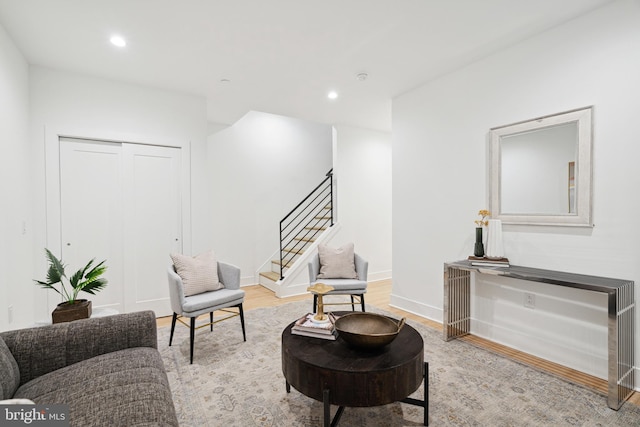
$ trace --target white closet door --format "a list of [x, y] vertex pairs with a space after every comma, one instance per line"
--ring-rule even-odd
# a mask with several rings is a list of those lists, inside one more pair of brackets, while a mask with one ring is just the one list
[[[94, 295], [81, 292], [78, 297], [92, 300], [93, 307], [108, 307], [123, 312], [124, 303], [122, 189], [122, 165], [121, 144], [95, 142], [71, 139], [60, 139], [61, 232], [62, 254], [58, 253], [58, 248], [48, 248], [67, 264], [66, 273], [70, 276], [94, 257], [98, 262], [106, 259], [107, 271], [105, 275], [109, 283], [103, 290]], [[60, 301], [57, 294], [50, 293], [50, 297], [58, 301], [49, 301], [49, 306]]]
[[129, 312], [149, 309], [155, 311], [157, 317], [171, 314], [166, 270], [171, 261], [169, 256], [170, 252], [182, 252], [180, 177], [180, 149], [176, 148], [123, 144], [123, 151], [125, 184], [124, 193], [124, 215], [125, 219], [124, 250], [124, 270], [126, 279], [125, 300], [125, 310]]
[[[60, 138], [60, 183], [62, 260], [67, 264], [69, 275], [82, 267], [94, 256], [98, 262], [106, 258], [108, 286], [94, 296], [81, 292], [80, 297], [90, 299], [94, 308], [105, 307], [127, 312], [150, 309], [158, 316], [171, 315], [166, 268], [170, 263], [169, 253], [182, 251], [180, 178], [180, 148], [175, 148]], [[48, 306], [54, 306], [60, 299], [53, 293]], [[60, 248], [49, 248], [55, 253]]]

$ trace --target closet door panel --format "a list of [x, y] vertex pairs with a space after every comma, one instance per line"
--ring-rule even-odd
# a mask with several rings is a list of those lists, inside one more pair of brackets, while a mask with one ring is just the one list
[[[105, 260], [108, 267], [105, 276], [109, 283], [103, 290], [93, 295], [81, 291], [77, 297], [91, 300], [94, 308], [105, 307], [115, 309], [122, 313], [124, 309], [123, 245], [122, 186], [122, 146], [119, 144], [60, 138], [60, 148], [61, 248], [49, 248], [55, 254], [61, 257], [66, 266], [66, 272], [69, 277], [93, 258], [98, 262]], [[58, 294], [50, 293], [50, 297], [58, 301], [50, 301], [48, 305], [55, 305], [59, 300]]]
[[123, 147], [125, 185], [124, 192], [125, 237], [125, 251], [124, 268], [127, 285], [125, 293], [125, 311], [154, 310], [157, 316], [171, 315], [166, 269], [171, 263], [169, 255], [172, 252], [182, 252], [181, 236], [180, 149], [176, 148], [126, 144]]

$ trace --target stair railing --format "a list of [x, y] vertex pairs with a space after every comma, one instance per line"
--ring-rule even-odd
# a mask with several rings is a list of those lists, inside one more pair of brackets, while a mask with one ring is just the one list
[[333, 186], [333, 170], [331, 169], [321, 183], [313, 190], [294, 208], [280, 221], [280, 280], [284, 279], [284, 269], [294, 262], [295, 257], [303, 252], [307, 244], [325, 229], [334, 225]]

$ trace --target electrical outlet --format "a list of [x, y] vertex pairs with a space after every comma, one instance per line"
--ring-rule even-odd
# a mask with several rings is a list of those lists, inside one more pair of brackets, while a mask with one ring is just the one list
[[13, 306], [11, 305], [9, 306], [8, 307], [8, 322], [9, 324], [13, 323]]
[[535, 294], [529, 293], [524, 293], [524, 306], [528, 308], [534, 309], [535, 307]]

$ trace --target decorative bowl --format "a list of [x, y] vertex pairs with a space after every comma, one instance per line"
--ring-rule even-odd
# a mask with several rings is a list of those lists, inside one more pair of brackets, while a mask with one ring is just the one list
[[338, 332], [340, 337], [346, 341], [349, 345], [357, 349], [370, 350], [381, 348], [390, 343], [395, 339], [405, 323], [405, 317], [398, 321], [388, 317], [372, 313], [360, 312], [354, 312], [339, 317], [334, 323], [335, 327]]

